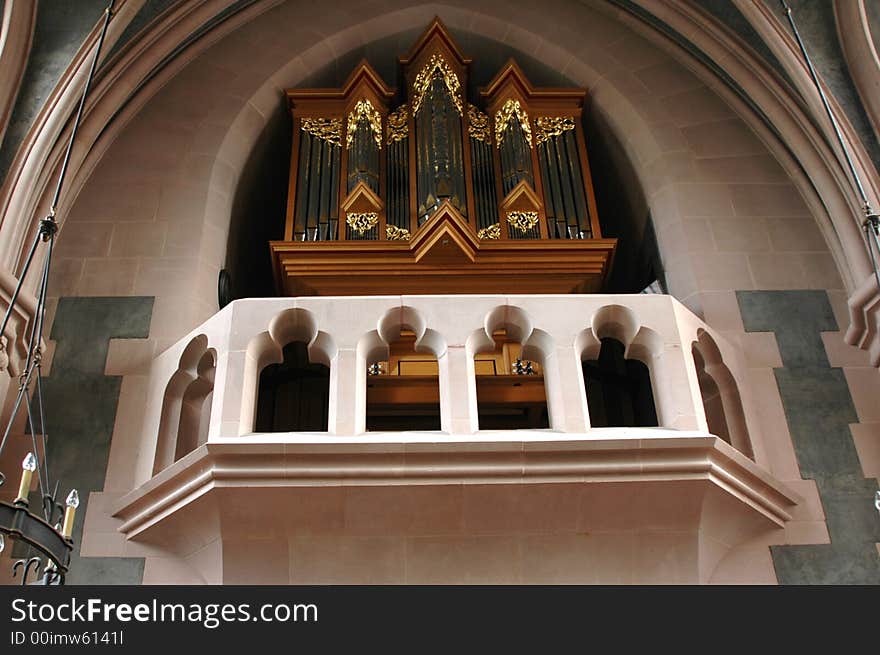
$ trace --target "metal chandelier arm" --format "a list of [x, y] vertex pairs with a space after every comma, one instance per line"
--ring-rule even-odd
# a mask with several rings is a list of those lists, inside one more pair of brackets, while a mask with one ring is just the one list
[[[12, 504], [0, 501], [0, 551], [5, 547], [5, 536], [27, 544], [39, 552], [39, 556], [30, 556], [13, 562], [13, 575], [21, 574], [21, 585], [27, 584], [32, 567], [38, 576], [43, 556], [47, 559], [41, 580], [41, 584], [63, 584], [73, 546], [72, 535], [75, 512], [79, 502], [78, 494], [74, 489], [67, 498], [66, 509], [57, 500], [60, 485], [57, 481], [53, 489], [49, 475], [48, 453], [41, 367], [43, 334], [49, 277], [54, 246], [58, 231], [56, 212], [71, 158], [72, 149], [82, 120], [84, 110], [113, 12], [115, 0], [110, 0], [105, 12], [102, 26], [74, 120], [48, 215], [41, 219], [0, 326], [0, 335], [4, 334], [40, 243], [47, 243], [47, 249], [39, 283], [37, 301], [27, 340], [27, 350], [19, 381], [18, 393], [0, 442], [0, 455], [5, 447], [23, 403], [26, 405], [28, 427], [31, 435], [33, 450], [22, 463], [22, 475], [18, 496]], [[37, 471], [41, 497], [42, 518], [29, 508], [28, 500], [32, 471]], [[0, 471], [0, 486], [7, 478]], [[41, 436], [40, 448], [37, 443], [38, 432]], [[32, 394], [30, 385], [36, 380]]]

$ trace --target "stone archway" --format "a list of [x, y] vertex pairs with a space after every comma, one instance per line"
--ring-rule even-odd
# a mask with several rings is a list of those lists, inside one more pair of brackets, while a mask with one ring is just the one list
[[[342, 5], [330, 16], [296, 2], [262, 0], [201, 31], [209, 15], [192, 8], [165, 16], [161, 32], [148, 31], [96, 87], [95, 111], [87, 116], [82, 135], [95, 146], [75, 158], [69, 198], [83, 188], [69, 215], [87, 214], [86, 220], [105, 224], [89, 234], [81, 233], [56, 277], [66, 281], [55, 293], [155, 293], [158, 314], [180, 316], [158, 285], [133, 279], [190, 278], [192, 289], [174, 289], [196, 307], [188, 325], [212, 313], [216, 271], [229, 209], [229, 194], [284, 86], [294, 85], [323, 63], [401, 29], [417, 29], [438, 13], [454, 30], [476, 32], [528, 54], [591, 90], [593, 109], [605, 116], [622, 143], [647, 194], [667, 264], [672, 292], [709, 318], [718, 311], [716, 269], [745, 287], [821, 287], [852, 291], [869, 270], [859, 231], [851, 219], [844, 176], [816, 138], [797, 105], [761, 73], [761, 65], [698, 13], [681, 7], [673, 11], [661, 0], [641, 4], [717, 60], [724, 47], [730, 54], [726, 74], [755, 97], [763, 119], [721, 83], [716, 72], [675, 43], [656, 26], [598, 0], [585, 4], [553, 3], [540, 13], [523, 2], [498, 13], [491, 3], [398, 3], [365, 20], [361, 9]], [[704, 148], [714, 135], [736, 142], [742, 156], [752, 156], [753, 171], [773, 181], [777, 211], [817, 222], [830, 251], [809, 262], [789, 252], [786, 267], [774, 269], [775, 260], [755, 252], [749, 263], [724, 251], [710, 262], [681, 245], [718, 238], [699, 220], [733, 202], [722, 185], [750, 184], [747, 171], [725, 169], [728, 163], [713, 161], [708, 172], [702, 160], [724, 158]], [[60, 146], [62, 119], [53, 108], [45, 135], [36, 129], [11, 199], [7, 188], [3, 230], [13, 254], [38, 208]], [[149, 196], [144, 206], [162, 226], [155, 235], [144, 224], [120, 229], [118, 238], [141, 242], [180, 242], [200, 253], [187, 263], [171, 248], [131, 254], [109, 246], [109, 220], [98, 213], [127, 214], [127, 206], [107, 207], [107, 197], [126, 195], [132, 190]], [[89, 189], [108, 188], [100, 170], [137, 160], [143, 186], [120, 185], [94, 202]], [[709, 111], [698, 120], [716, 125], [678, 125], [663, 118], [668, 99], [649, 86], [658, 82], [690, 110]], [[175, 145], [153, 161], [142, 160], [136, 130], [145, 124], [151, 136]], [[817, 231], [809, 221], [800, 221], [792, 230], [815, 243]], [[142, 179], [163, 170], [172, 177], [170, 185]], [[694, 89], [675, 89], [682, 79], [697, 82]], [[709, 180], [717, 187], [693, 187]], [[168, 160], [186, 171], [180, 176]], [[172, 51], [176, 56], [157, 66]]]
[[[844, 289], [834, 270], [839, 248], [816, 255], [815, 202], [804, 203], [797, 188], [767, 149], [727, 103], [677, 61], [633, 32], [629, 26], [583, 6], [570, 16], [572, 24], [590, 24], [584, 33], [563, 32], [555, 45], [540, 35], [541, 18], [534, 17], [529, 33], [521, 27], [528, 14], [513, 12], [516, 23], [491, 17], [488, 9], [428, 4], [395, 9], [355, 26], [351, 15], [323, 18], [328, 38], [296, 40], [285, 30], [299, 5], [289, 3], [270, 6], [193, 61], [167, 83], [117, 135], [82, 190], [70, 213], [79, 234], [61, 242], [57, 295], [118, 294], [136, 293], [157, 296], [155, 327], [169, 326], [168, 316], [179, 318], [185, 306], [187, 327], [216, 311], [213, 299], [229, 227], [232, 192], [266, 124], [278, 109], [281, 88], [295, 85], [329, 60], [402, 29], [422, 27], [437, 12], [454, 30], [477, 31], [514, 50], [518, 48], [590, 89], [593, 106], [617, 133], [648, 199], [674, 295], [710, 318], [720, 299], [717, 293], [733, 288], [812, 286]], [[806, 233], [812, 255], [783, 253], [790, 270], [780, 270], [763, 249], [772, 236], [757, 227], [774, 214], [799, 219], [785, 224], [792, 231]], [[707, 257], [705, 243], [728, 238], [732, 230], [723, 223], [757, 231], [758, 248], [736, 252], [731, 244]], [[756, 179], [770, 179], [757, 196], [774, 195], [767, 207], [748, 206]], [[727, 139], [723, 150], [717, 145], [719, 133]], [[719, 285], [720, 275], [734, 286]]]

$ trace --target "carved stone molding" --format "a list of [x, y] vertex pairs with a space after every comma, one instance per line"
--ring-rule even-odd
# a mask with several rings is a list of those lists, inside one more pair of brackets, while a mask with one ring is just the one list
[[170, 520], [218, 489], [235, 488], [239, 503], [247, 503], [248, 490], [285, 488], [296, 494], [296, 489], [362, 485], [396, 487], [450, 484], [532, 485], [590, 483], [588, 487], [613, 482], [608, 491], [617, 490], [623, 497], [638, 490], [641, 484], [651, 483], [655, 494], [675, 494], [682, 483], [694, 483], [718, 495], [719, 500], [708, 504], [706, 511], [692, 513], [693, 529], [718, 527], [710, 515], [719, 511], [731, 529], [731, 516], [739, 515], [738, 542], [767, 529], [786, 525], [800, 497], [719, 439], [708, 434], [684, 433], [671, 438], [651, 429], [624, 428], [607, 430], [606, 438], [598, 439], [568, 434], [564, 440], [533, 433], [522, 435], [520, 440], [497, 438], [485, 443], [453, 438], [427, 443], [415, 436], [379, 434], [365, 443], [362, 439], [293, 437], [278, 442], [235, 439], [204, 445], [117, 501], [112, 515], [121, 522], [118, 530], [128, 539], [151, 538], [181, 523]]
[[864, 0], [834, 0], [834, 6], [838, 35], [843, 53], [855, 85], [876, 136], [880, 139], [880, 62], [868, 19]]
[[18, 90], [24, 74], [31, 46], [38, 3], [27, 0], [8, 0], [2, 8], [2, 30], [3, 37], [0, 47], [0, 142], [2, 142], [15, 103]]

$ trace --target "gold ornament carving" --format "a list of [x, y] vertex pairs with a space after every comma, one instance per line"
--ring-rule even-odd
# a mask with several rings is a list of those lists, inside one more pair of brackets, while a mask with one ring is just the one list
[[367, 120], [378, 148], [381, 150], [382, 144], [382, 120], [380, 112], [374, 108], [371, 102], [367, 98], [357, 102], [354, 108], [348, 117], [346, 137], [346, 149], [350, 149], [359, 124], [361, 120]]
[[489, 124], [489, 116], [481, 112], [478, 108], [471, 104], [468, 104], [468, 132], [470, 137], [485, 143], [491, 146], [491, 130]]
[[390, 241], [406, 241], [410, 240], [410, 231], [407, 229], [398, 227], [394, 225], [388, 224], [386, 227], [386, 238]]
[[342, 122], [342, 118], [303, 118], [301, 121], [301, 129], [313, 136], [326, 141], [334, 145], [341, 146]]
[[485, 228], [478, 230], [477, 235], [478, 239], [483, 240], [499, 240], [501, 236], [501, 229], [499, 223], [495, 223]]
[[463, 115], [463, 110], [460, 83], [456, 74], [440, 54], [434, 53], [431, 57], [427, 65], [420, 70], [416, 77], [414, 84], [414, 99], [412, 105], [413, 116], [416, 116], [420, 109], [425, 96], [431, 85], [432, 80], [437, 76], [441, 76], [450, 94], [460, 116]]
[[512, 211], [507, 213], [507, 221], [509, 225], [524, 233], [532, 229], [538, 222], [538, 212], [534, 211]]
[[551, 138], [560, 135], [566, 131], [575, 129], [575, 122], [572, 117], [564, 116], [558, 117], [544, 116], [540, 116], [535, 119], [536, 134], [535, 132], [535, 140], [538, 145]]
[[376, 226], [378, 222], [378, 212], [359, 212], [357, 213], [348, 213], [346, 216], [346, 222], [349, 227], [360, 235]]
[[403, 104], [396, 111], [389, 114], [387, 121], [387, 143], [389, 144], [400, 141], [408, 137], [408, 126], [407, 122], [408, 116], [408, 112], [407, 105]]
[[532, 135], [530, 123], [528, 115], [521, 106], [519, 101], [514, 99], [508, 99], [499, 111], [495, 114], [495, 131], [496, 143], [499, 147], [503, 141], [504, 135], [511, 120], [515, 117], [519, 122], [529, 148], [532, 148]]

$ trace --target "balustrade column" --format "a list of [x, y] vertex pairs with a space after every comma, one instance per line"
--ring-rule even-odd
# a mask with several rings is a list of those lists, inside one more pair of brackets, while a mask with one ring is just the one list
[[689, 365], [681, 345], [677, 343], [667, 343], [660, 354], [646, 362], [649, 367], [659, 426], [681, 430], [706, 430], [704, 417], [703, 419], [702, 407], [698, 407], [700, 395], [696, 379], [692, 380], [688, 370], [693, 368], [693, 362]]
[[439, 376], [441, 415], [441, 429], [447, 432], [457, 434], [474, 434], [478, 429], [478, 407], [477, 403], [475, 369], [473, 358], [469, 356], [466, 347], [462, 346], [448, 347], [446, 352], [438, 361], [440, 371]]
[[328, 433], [340, 436], [352, 436], [366, 432], [366, 364], [353, 348], [340, 348], [330, 368], [330, 386], [328, 416]]
[[159, 440], [164, 396], [171, 374], [168, 369], [154, 360], [150, 373], [146, 391], [142, 401], [144, 408], [144, 414], [141, 426], [144, 437], [142, 444], [137, 449], [136, 460], [132, 466], [134, 480], [129, 482], [136, 486], [141, 484], [153, 477], [157, 454], [160, 447]]
[[[561, 425], [551, 425], [556, 429], [560, 429], [566, 432], [579, 433], [589, 429], [590, 425], [588, 405], [582, 370], [582, 362], [576, 349], [571, 346], [563, 346], [557, 348], [555, 353], [556, 367], [558, 371], [557, 377], [561, 391], [560, 395], [564, 418]], [[548, 386], [548, 409], [550, 409], [550, 399]]]
[[219, 437], [236, 437], [253, 432], [255, 423], [257, 395], [259, 384], [259, 363], [243, 349], [218, 353], [208, 435], [208, 442]]

